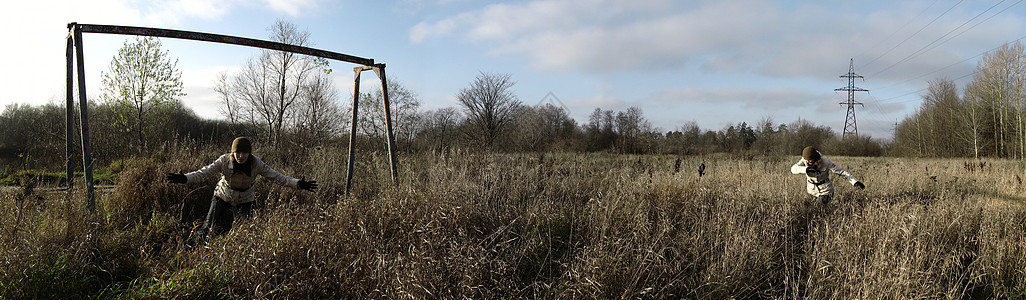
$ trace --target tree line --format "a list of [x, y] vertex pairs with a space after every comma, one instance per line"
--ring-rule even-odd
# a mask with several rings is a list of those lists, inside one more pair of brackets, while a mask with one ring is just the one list
[[[332, 71], [325, 60], [281, 51], [265, 50], [233, 72], [221, 73], [213, 87], [221, 99], [221, 120], [202, 119], [182, 104], [181, 72], [157, 38], [141, 37], [126, 42], [103, 74], [103, 94], [89, 103], [94, 160], [101, 164], [133, 156], [144, 156], [185, 141], [196, 144], [222, 145], [239, 135], [254, 136], [261, 144], [276, 147], [283, 160], [301, 156], [308, 149], [325, 146], [343, 147], [348, 145], [352, 111], [349, 95], [343, 97], [328, 76]], [[615, 153], [692, 155], [723, 152], [752, 155], [795, 155], [799, 149], [812, 144], [838, 155], [882, 155], [886, 147], [868, 137], [842, 140], [829, 128], [801, 120], [786, 124], [764, 119], [753, 126], [745, 122], [730, 125], [720, 130], [703, 130], [693, 121], [668, 132], [652, 126], [638, 106], [616, 111], [596, 108], [583, 124], [573, 120], [564, 108], [550, 104], [526, 105], [516, 95], [516, 82], [510, 75], [481, 72], [473, 81], [455, 93], [459, 106], [434, 109], [423, 109], [418, 94], [397, 80], [388, 80], [393, 130], [399, 150], [404, 152], [447, 151], [454, 149], [505, 152], [559, 151], [568, 152], [610, 151]], [[5, 107], [0, 117], [0, 159], [9, 167], [60, 169], [64, 162], [65, 132], [64, 105], [52, 104], [37, 106], [15, 104]], [[356, 147], [373, 151], [385, 151], [385, 128], [381, 89], [359, 95]], [[274, 41], [309, 47], [309, 34], [284, 21], [278, 21], [269, 30]], [[75, 146], [79, 145], [77, 128]]]
[[1019, 159], [1026, 159], [1026, 49], [1020, 41], [1004, 45], [992, 52], [985, 54], [978, 64], [973, 77], [960, 93], [958, 87], [952, 79], [937, 79], [930, 81], [921, 106], [916, 112], [908, 116], [896, 126], [893, 147], [895, 152], [907, 156], [932, 157], [995, 157]]
[[[743, 122], [730, 125], [720, 130], [704, 130], [692, 121], [674, 130], [662, 131], [652, 126], [638, 107], [631, 107], [622, 111], [595, 109], [587, 123], [579, 124], [562, 108], [548, 103], [531, 106], [519, 104], [510, 110], [509, 121], [500, 126], [481, 125], [485, 118], [475, 117], [466, 108], [450, 107], [435, 109], [421, 109], [414, 95], [406, 101], [398, 101], [392, 105], [406, 107], [393, 109], [396, 141], [401, 152], [438, 152], [459, 149], [501, 152], [606, 152], [630, 154], [662, 154], [695, 155], [717, 153], [730, 153], [742, 155], [795, 155], [803, 146], [814, 145], [838, 155], [883, 155], [884, 146], [868, 137], [841, 140], [832, 129], [803, 120], [773, 125], [772, 120], [764, 120], [756, 127]], [[161, 117], [164, 126], [155, 126], [140, 138], [119, 128], [117, 107], [99, 101], [90, 105], [90, 127], [94, 161], [101, 164], [139, 155], [146, 156], [184, 143], [226, 145], [236, 136], [243, 135], [265, 138], [268, 128], [256, 124], [204, 119], [176, 100]], [[65, 137], [65, 110], [63, 105], [49, 104], [37, 106], [13, 104], [6, 107], [0, 117], [0, 126], [6, 129], [0, 135], [0, 159], [15, 168], [39, 168], [59, 170], [64, 163]], [[311, 147], [326, 146], [344, 147], [348, 144], [349, 120], [336, 120], [318, 130], [298, 124], [284, 127], [275, 146], [287, 153], [302, 153]], [[380, 101], [360, 108], [357, 147], [363, 151], [385, 151], [385, 135]], [[76, 155], [79, 150], [80, 136], [76, 127], [73, 136]], [[374, 102], [373, 94], [367, 94], [368, 102]]]

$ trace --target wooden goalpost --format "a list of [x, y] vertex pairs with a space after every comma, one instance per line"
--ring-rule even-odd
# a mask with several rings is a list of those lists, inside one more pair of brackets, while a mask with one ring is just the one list
[[84, 55], [82, 39], [82, 33], [93, 33], [131, 35], [172, 38], [229, 44], [290, 52], [361, 65], [354, 68], [355, 78], [346, 185], [346, 194], [350, 191], [354, 166], [355, 142], [360, 80], [360, 74], [364, 71], [373, 70], [381, 81], [386, 129], [392, 180], [394, 185], [398, 185], [398, 175], [395, 140], [392, 129], [389, 99], [385, 71], [385, 63], [375, 63], [373, 59], [365, 58], [334, 52], [276, 42], [226, 35], [156, 28], [108, 25], [80, 24], [74, 22], [68, 24], [69, 33], [67, 37], [67, 55], [66, 156], [67, 187], [69, 191], [73, 184], [72, 135], [73, 137], [74, 82], [77, 78], [80, 113], [80, 127], [82, 156], [89, 212], [95, 214], [95, 201], [88, 116], [84, 64]]

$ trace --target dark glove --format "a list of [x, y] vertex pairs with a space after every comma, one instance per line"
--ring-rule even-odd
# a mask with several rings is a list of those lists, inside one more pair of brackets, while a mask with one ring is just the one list
[[167, 173], [166, 177], [167, 181], [168, 181], [172, 183], [187, 183], [188, 181], [187, 177], [183, 174], [179, 173]]
[[814, 166], [808, 166], [806, 170], [806, 173], [808, 177], [817, 177], [820, 173], [818, 169]]
[[305, 181], [305, 178], [300, 180], [298, 183], [298, 188], [304, 190], [311, 191], [311, 192], [317, 189], [318, 188], [318, 184], [313, 180], [309, 181]]
[[853, 184], [853, 186], [861, 190], [866, 188], [864, 184], [860, 182], [857, 182]]

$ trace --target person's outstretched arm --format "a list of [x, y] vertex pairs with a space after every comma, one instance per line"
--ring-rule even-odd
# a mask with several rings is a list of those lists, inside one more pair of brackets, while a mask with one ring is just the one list
[[823, 163], [826, 168], [832, 172], [845, 178], [849, 183], [858, 188], [861, 189], [865, 188], [865, 185], [860, 182], [854, 175], [845, 169], [833, 163], [829, 160], [823, 157]]
[[297, 179], [280, 173], [264, 163], [258, 158], [251, 156], [251, 159], [257, 159], [254, 163], [261, 166], [257, 173], [276, 182], [279, 184], [298, 189], [313, 191], [318, 188], [316, 181], [307, 181], [304, 179]]
[[167, 180], [173, 183], [205, 182], [213, 179], [221, 175], [220, 172], [224, 165], [229, 162], [230, 153], [221, 156], [210, 164], [200, 169], [187, 174], [175, 173], [167, 173]]

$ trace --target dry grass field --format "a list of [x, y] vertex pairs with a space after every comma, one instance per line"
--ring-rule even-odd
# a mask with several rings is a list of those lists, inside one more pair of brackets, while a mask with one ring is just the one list
[[[316, 179], [323, 187], [315, 193], [299, 192], [261, 180], [256, 217], [238, 222], [230, 233], [212, 238], [207, 247], [190, 247], [189, 239], [210, 200], [210, 186], [165, 184], [164, 172], [196, 169], [215, 159], [217, 151], [185, 147], [181, 150], [127, 163], [114, 190], [99, 194], [97, 215], [87, 214], [81, 189], [68, 194], [20, 189], [0, 194], [0, 298], [448, 298], [798, 298], [833, 299], [986, 298], [1025, 298], [1026, 288], [1026, 163], [1007, 160], [982, 160], [828, 157], [860, 178], [869, 187], [861, 192], [842, 182], [829, 206], [815, 204], [804, 191], [804, 176], [789, 174], [789, 168], [799, 157], [641, 156], [602, 154], [491, 154], [456, 152], [401, 156], [400, 187], [392, 187], [383, 156], [361, 155], [351, 196], [345, 196], [345, 153], [312, 149], [299, 164], [285, 165], [269, 155], [265, 159], [283, 173]], [[696, 169], [701, 162], [707, 165], [706, 175], [699, 178]]]

